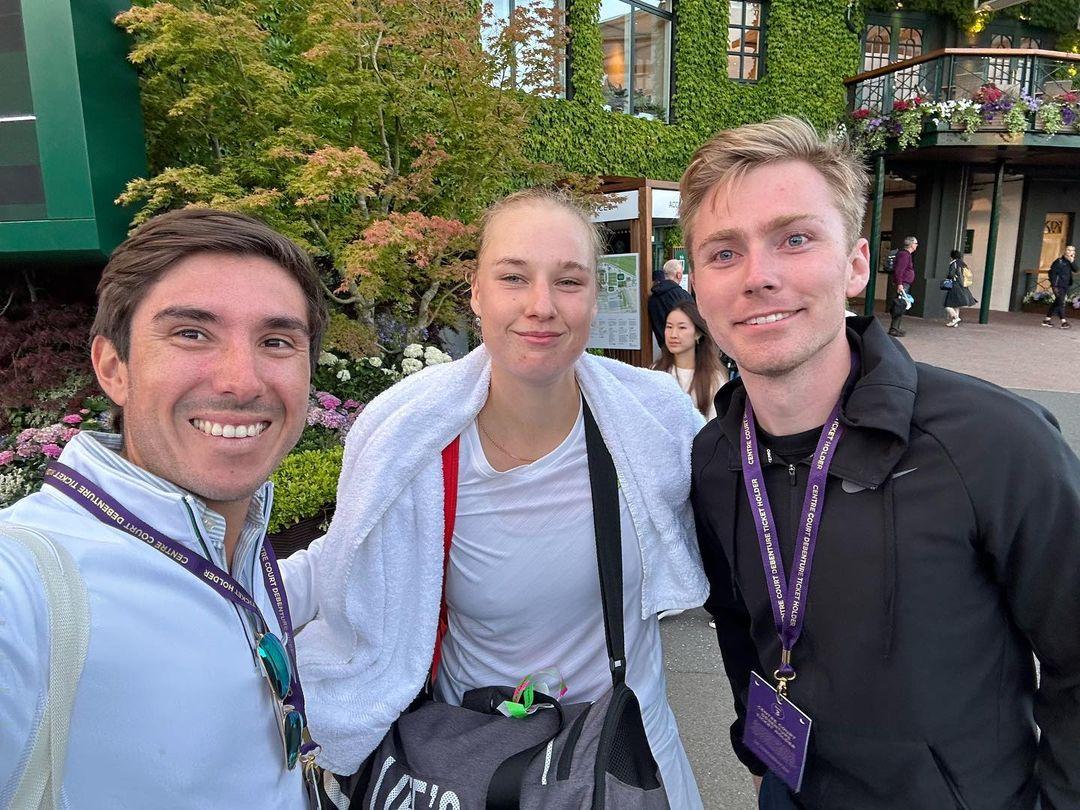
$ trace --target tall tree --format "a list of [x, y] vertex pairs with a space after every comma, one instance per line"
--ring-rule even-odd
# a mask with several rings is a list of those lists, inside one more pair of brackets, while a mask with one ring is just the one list
[[141, 73], [152, 177], [132, 181], [120, 201], [140, 206], [136, 222], [178, 205], [208, 205], [255, 214], [305, 245], [319, 257], [329, 297], [348, 310], [373, 338], [376, 312], [386, 312], [409, 327], [409, 339], [428, 326], [452, 322], [463, 299], [459, 294], [476, 240], [471, 223], [486, 204], [514, 188], [557, 179], [557, 169], [528, 159], [524, 151], [530, 96], [507, 88], [509, 77], [539, 95], [554, 93], [555, 66], [566, 39], [552, 6], [522, 4], [504, 25], [494, 22], [490, 4], [479, 9], [472, 0], [155, 0], [120, 14], [116, 21], [134, 37], [130, 58]]

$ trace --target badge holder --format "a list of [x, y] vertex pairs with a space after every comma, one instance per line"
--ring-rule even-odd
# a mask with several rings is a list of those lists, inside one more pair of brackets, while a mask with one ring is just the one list
[[787, 682], [794, 679], [794, 674], [778, 679], [778, 688], [774, 688], [755, 672], [751, 672], [751, 679], [748, 696], [743, 742], [760, 760], [794, 792], [800, 791], [804, 773], [812, 723], [811, 719], [786, 697]]

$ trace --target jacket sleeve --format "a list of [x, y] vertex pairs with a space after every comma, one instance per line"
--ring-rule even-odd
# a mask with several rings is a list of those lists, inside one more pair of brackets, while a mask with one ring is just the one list
[[319, 598], [318, 580], [315, 575], [318, 560], [321, 553], [324, 537], [318, 537], [306, 548], [297, 551], [281, 561], [280, 565], [289, 603], [290, 615], [295, 631], [299, 629], [316, 616]]
[[[710, 585], [710, 593], [705, 605], [706, 609], [714, 618], [725, 671], [732, 693], [736, 718], [730, 729], [731, 744], [736, 756], [754, 775], [763, 776], [767, 768], [742, 742], [745, 723], [747, 698], [751, 671], [760, 669], [757, 652], [752, 640], [750, 617], [738, 592], [727, 557], [715, 532], [709, 515], [716, 507], [707, 503], [706, 489], [700, 486], [698, 469], [695, 462], [691, 488], [691, 494], [698, 540], [703, 563]], [[736, 520], [734, 513], [724, 519]], [[694, 453], [698, 453], [698, 446], [695, 442]]]
[[894, 283], [907, 285], [913, 282], [915, 276], [912, 256], [907, 250], [901, 250], [897, 253], [893, 277]]
[[46, 699], [49, 665], [49, 636], [48, 615], [43, 586], [31, 554], [14, 542], [0, 542], [0, 807], [8, 807], [18, 786]]
[[[982, 462], [961, 467], [975, 510], [980, 540], [989, 555], [1015, 624], [1028, 639], [1041, 666], [1041, 678], [1034, 705], [1035, 719], [1041, 731], [1037, 768], [1044, 810], [1080, 807], [1080, 656], [1080, 492], [1080, 461], [1063, 440], [1053, 415], [1030, 402], [1032, 412], [1013, 404], [1019, 414], [997, 414], [995, 448], [1002, 448], [993, 463], [986, 463], [984, 448]], [[985, 448], [984, 437], [974, 436], [970, 441]]]

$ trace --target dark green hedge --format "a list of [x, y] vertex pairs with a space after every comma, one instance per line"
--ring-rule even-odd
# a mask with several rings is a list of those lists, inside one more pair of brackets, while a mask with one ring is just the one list
[[[577, 172], [678, 179], [694, 149], [716, 131], [782, 114], [800, 115], [823, 127], [842, 117], [847, 104], [842, 79], [859, 71], [861, 37], [847, 26], [848, 0], [776, 0], [767, 5], [764, 79], [754, 84], [728, 80], [726, 66], [728, 3], [717, 0], [678, 0], [676, 5], [675, 72], [672, 125], [604, 110], [602, 93], [603, 61], [602, 41], [598, 25], [600, 0], [570, 0], [567, 17], [571, 30], [572, 100], [535, 100], [529, 147], [533, 156]], [[1075, 27], [1080, 0], [1035, 0], [1017, 8], [1030, 16], [1030, 23], [1062, 32]], [[907, 0], [904, 8], [948, 15], [964, 25], [971, 21], [972, 0]], [[861, 33], [863, 10], [896, 10], [895, 0], [865, 0], [853, 13], [854, 28]]]

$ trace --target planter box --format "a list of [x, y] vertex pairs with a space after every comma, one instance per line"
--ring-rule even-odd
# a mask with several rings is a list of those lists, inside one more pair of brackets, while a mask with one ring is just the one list
[[278, 558], [284, 558], [301, 549], [306, 549], [311, 542], [325, 533], [325, 527], [333, 516], [335, 504], [327, 504], [321, 508], [317, 514], [302, 519], [292, 526], [268, 535], [270, 541], [275, 553]]

